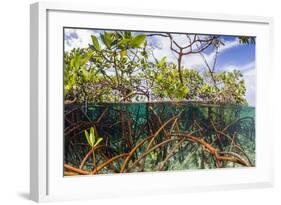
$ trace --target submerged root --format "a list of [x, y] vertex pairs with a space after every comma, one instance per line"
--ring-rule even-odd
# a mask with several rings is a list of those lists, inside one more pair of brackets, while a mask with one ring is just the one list
[[[120, 148], [121, 144], [114, 144], [112, 139], [108, 137], [102, 144], [90, 150], [85, 149], [77, 168], [66, 163], [64, 165], [64, 176], [89, 175], [93, 175], [101, 173], [125, 173], [133, 171], [145, 171], [152, 170], [156, 171], [169, 170], [169, 164], [175, 160], [182, 160], [183, 153], [195, 153], [199, 149], [200, 155], [194, 155], [196, 161], [200, 158], [200, 164], [197, 168], [205, 168], [204, 163], [212, 168], [221, 167], [226, 167], [230, 163], [234, 165], [249, 167], [254, 166], [254, 164], [246, 153], [236, 137], [236, 133], [229, 132], [234, 126], [238, 126], [240, 122], [247, 120], [254, 124], [253, 117], [244, 117], [236, 119], [223, 127], [213, 121], [213, 116], [210, 121], [193, 119], [192, 121], [184, 122], [182, 116], [185, 110], [181, 109], [177, 114], [171, 114], [170, 118], [161, 118], [159, 114], [151, 107], [148, 108], [154, 117], [155, 122], [147, 120], [146, 124], [141, 124], [138, 120], [133, 120], [131, 115], [125, 106], [126, 112], [119, 113], [122, 120], [116, 120], [111, 126], [123, 125], [120, 133], [127, 144], [126, 149]], [[86, 117], [81, 120], [70, 124], [65, 130], [65, 138], [73, 139], [73, 136], [77, 136], [90, 126], [100, 127], [104, 127], [104, 120], [111, 111], [107, 108], [100, 113], [96, 120], [91, 120], [83, 110], [82, 114]], [[142, 131], [147, 133], [146, 137], [138, 137], [136, 141], [133, 137], [140, 136], [135, 134], [138, 133], [136, 125], [142, 128]], [[91, 157], [94, 151], [96, 157], [95, 162], [91, 162]], [[93, 163], [92, 170], [89, 170], [89, 164]], [[182, 125], [190, 127], [183, 129]], [[66, 115], [71, 116], [70, 111]], [[69, 123], [74, 121], [68, 119]], [[78, 163], [69, 163], [73, 165]]]

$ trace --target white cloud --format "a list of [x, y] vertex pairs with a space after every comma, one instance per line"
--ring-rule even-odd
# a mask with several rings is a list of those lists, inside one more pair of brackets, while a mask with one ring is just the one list
[[97, 32], [93, 31], [95, 30], [83, 29], [65, 29], [65, 37], [67, 36], [71, 36], [67, 38], [65, 38], [65, 51], [69, 51], [74, 48], [86, 48], [91, 41], [91, 35], [97, 35]]
[[245, 76], [249, 71], [249, 73], [253, 70], [255, 69], [255, 61], [253, 61], [248, 63], [247, 63], [243, 65], [235, 65], [231, 64], [223, 66], [221, 69], [221, 70], [226, 71], [240, 70]]
[[[192, 55], [185, 56], [183, 59], [183, 65], [188, 68], [195, 68], [199, 69], [203, 67], [205, 68], [206, 66], [202, 57], [200, 54], [190, 54]], [[218, 49], [218, 56], [227, 50], [228, 50], [235, 47], [240, 45], [239, 42], [240, 41], [236, 38], [235, 40], [231, 41], [223, 41], [224, 45], [221, 45]], [[209, 54], [203, 54], [206, 60], [210, 66], [212, 66], [214, 62], [216, 54], [216, 50], [214, 50]]]
[[[149, 37], [148, 40], [148, 44], [153, 47], [153, 53], [155, 57], [155, 58], [160, 59], [164, 57], [166, 57], [168, 62], [171, 62], [176, 63], [176, 55], [172, 50], [171, 52], [170, 46], [170, 42], [169, 38], [165, 37], [158, 36], [156, 37]], [[149, 60], [153, 61], [154, 60], [152, 56], [151, 57]]]
[[[246, 99], [250, 105], [255, 106], [256, 79], [255, 68], [255, 62], [251, 62], [241, 66], [235, 65], [227, 65], [220, 69], [225, 71], [240, 70], [243, 74], [244, 78], [246, 87]], [[98, 32], [93, 30], [83, 29], [66, 29], [64, 34], [69, 36], [69, 38], [65, 38], [65, 50], [68, 51], [74, 48], [83, 48], [87, 47], [90, 42], [91, 44], [91, 35], [95, 35], [99, 38]], [[149, 43], [154, 46], [153, 52], [155, 57], [158, 59], [160, 59], [165, 56], [169, 62], [177, 63], [177, 54], [170, 49], [170, 42], [169, 38], [165, 37], [151, 37], [148, 40]], [[206, 67], [205, 63], [200, 54], [193, 54], [182, 57], [182, 64], [187, 68], [192, 68], [201, 69]], [[219, 55], [228, 50], [237, 46], [240, 46], [238, 38], [234, 40], [230, 41], [223, 41], [224, 45], [220, 46], [218, 55]], [[184, 35], [173, 35], [174, 40], [180, 45], [183, 46], [188, 44], [188, 38]], [[212, 66], [215, 58], [216, 52], [215, 50], [208, 54], [204, 54], [207, 61]]]
[[224, 52], [224, 51], [240, 45], [242, 44], [239, 43], [239, 39], [238, 38], [234, 38], [236, 39], [232, 41], [226, 41], [222, 42], [225, 44], [223, 45], [219, 48], [219, 52], [221, 53]]
[[[245, 81], [246, 91], [246, 98], [250, 106], [255, 106], [256, 97], [256, 80], [255, 67], [255, 63], [253, 60], [252, 62], [245, 64], [241, 66], [230, 64], [223, 67], [220, 70], [228, 71], [239, 70], [243, 73], [243, 76]], [[170, 42], [169, 38], [163, 37], [159, 37], [157, 38], [153, 38], [154, 43], [152, 44], [156, 45], [154, 52], [155, 57], [159, 59], [166, 55], [167, 60], [172, 62], [177, 63], [177, 57], [174, 52], [170, 50]], [[201, 69], [206, 67], [205, 63], [200, 54], [192, 54], [183, 57], [182, 64], [187, 68], [194, 68]], [[219, 55], [228, 50], [241, 45], [238, 38], [234, 40], [230, 41], [223, 41], [224, 45], [220, 46], [218, 52], [218, 56]], [[208, 54], [204, 54], [207, 61], [212, 66], [215, 58], [216, 52], [215, 50]], [[174, 36], [176, 41], [179, 45], [186, 45], [186, 37]]]

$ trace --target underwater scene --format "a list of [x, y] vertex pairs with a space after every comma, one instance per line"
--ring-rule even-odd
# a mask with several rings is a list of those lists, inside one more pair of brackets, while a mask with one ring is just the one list
[[255, 167], [256, 160], [255, 121], [255, 37], [162, 32], [129, 31], [74, 28], [64, 28], [64, 165], [64, 176], [72, 176], [123, 173], [169, 171], [228, 168], [236, 168]]
[[[65, 168], [71, 171], [71, 167], [76, 167], [82, 170], [75, 173], [65, 172], [66, 175], [85, 174], [133, 172], [174, 170], [197, 169], [210, 169], [214, 168], [255, 166], [255, 110], [253, 107], [241, 106], [222, 106], [198, 105], [190, 103], [174, 103], [167, 102], [163, 103], [140, 103], [118, 104], [101, 104], [84, 106], [78, 105], [66, 106], [65, 139]], [[88, 135], [93, 137], [93, 149], [90, 149], [84, 130], [90, 127], [94, 127], [93, 132], [89, 131]]]

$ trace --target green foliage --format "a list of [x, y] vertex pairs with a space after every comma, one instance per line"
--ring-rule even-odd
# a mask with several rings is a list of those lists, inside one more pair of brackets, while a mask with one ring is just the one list
[[155, 63], [154, 68], [153, 66], [149, 72], [149, 70], [147, 71], [151, 74], [147, 74], [149, 81], [151, 89], [152, 87], [153, 98], [156, 99], [163, 99], [180, 100], [184, 98], [187, 94], [189, 92], [189, 88], [186, 86], [182, 85], [178, 79], [178, 73], [175, 65], [170, 63], [171, 64], [167, 64], [166, 59], [164, 56], [159, 62]]
[[255, 42], [255, 37], [241, 36], [239, 38], [239, 42], [243, 44], [254, 44]]
[[78, 86], [78, 85], [81, 80], [79, 76], [79, 73], [80, 69], [85, 69], [85, 65], [88, 61], [90, 59], [91, 53], [92, 52], [86, 52], [82, 49], [75, 49], [70, 53], [65, 53], [64, 56], [64, 96], [70, 95], [74, 95]]
[[157, 160], [158, 153], [156, 152], [150, 152], [150, 156], [152, 160]]
[[232, 104], [235, 102], [239, 104], [245, 104], [247, 103], [245, 97], [246, 89], [244, 80], [241, 78], [243, 77], [240, 71], [236, 70], [232, 71], [234, 72], [227, 72], [225, 71], [217, 75], [218, 80], [222, 82], [223, 86], [221, 86], [221, 88], [219, 92], [219, 97], [220, 97], [219, 101]]
[[[96, 130], [88, 123], [81, 127], [80, 123], [85, 119], [81, 115], [72, 114], [79, 119], [75, 123], [79, 123], [76, 130], [66, 129], [65, 139], [71, 140], [66, 145], [67, 161], [78, 167], [82, 161], [81, 156], [85, 156], [87, 149], [83, 147], [79, 150], [77, 144], [84, 144], [86, 138], [88, 144], [93, 150], [93, 164], [85, 164], [86, 170], [92, 170], [106, 158], [111, 158], [121, 153], [127, 153], [142, 139], [155, 134], [162, 122], [166, 122], [169, 117], [174, 116], [182, 109], [182, 117], [173, 122], [177, 124], [172, 129], [172, 121], [168, 124], [151, 145], [153, 146], [165, 139], [177, 139], [173, 142], [170, 142], [148, 153], [147, 161], [144, 165], [144, 171], [153, 170], [174, 150], [174, 154], [163, 166], [163, 170], [172, 170], [202, 168], [213, 168], [217, 167], [214, 160], [214, 156], [202, 146], [196, 143], [188, 141], [181, 144], [177, 149], [173, 149], [182, 138], [176, 138], [175, 132], [180, 131], [181, 134], [190, 132], [194, 136], [204, 140], [216, 149], [223, 151], [234, 149], [233, 143], [237, 143], [255, 164], [255, 144], [253, 138], [254, 132], [254, 113], [245, 113], [247, 106], [228, 106], [234, 104], [246, 105], [246, 88], [242, 73], [236, 70], [232, 71], [214, 72], [208, 70], [202, 71], [169, 62], [165, 56], [157, 58], [153, 55], [153, 48], [147, 44], [147, 35], [134, 32], [124, 31], [116, 31], [112, 32], [104, 32], [97, 36], [91, 35], [92, 43], [86, 48], [78, 48], [64, 53], [64, 97], [66, 106], [73, 106], [68, 104], [68, 101], [82, 103], [87, 102], [95, 104], [80, 105], [82, 113], [95, 122], [95, 126], [101, 135], [106, 137], [106, 146], [111, 149], [101, 149], [94, 153], [94, 148], [100, 144], [104, 138], [99, 137]], [[132, 157], [132, 162], [142, 155], [149, 143], [144, 143]], [[110, 168], [115, 167], [118, 172], [120, 167], [119, 160], [102, 169], [102, 173], [110, 173]], [[254, 38], [248, 37], [239, 37], [240, 42], [244, 44], [254, 43]], [[218, 38], [212, 44], [217, 48], [224, 45]], [[144, 101], [153, 103], [106, 103], [98, 104], [102, 102], [137, 102]], [[183, 101], [176, 103], [172, 102], [154, 103], [154, 101]], [[222, 167], [234, 166], [232, 162], [226, 162]], [[197, 107], [197, 103], [191, 103], [186, 101], [204, 102]], [[66, 125], [73, 127], [73, 123], [66, 120]], [[224, 132], [227, 136], [217, 132], [216, 130]], [[169, 136], [163, 137], [168, 130]], [[223, 106], [209, 105], [211, 104], [219, 104]], [[134, 170], [142, 170], [137, 166]], [[229, 140], [228, 134], [234, 140]], [[87, 112], [83, 111], [86, 106]], [[94, 106], [90, 111], [90, 106]], [[100, 155], [101, 151], [105, 155]]]
[[103, 139], [103, 138], [98, 137], [97, 139], [96, 136], [93, 126], [92, 128], [91, 126], [89, 134], [86, 129], [85, 132], [85, 136], [89, 145], [93, 148], [97, 146]]
[[112, 45], [113, 39], [113, 34], [111, 33], [105, 32], [103, 36], [103, 34], [100, 35], [102, 40], [105, 45], [106, 45], [107, 49], [110, 49]]
[[[180, 100], [199, 101], [211, 103], [230, 104], [247, 104], [245, 97], [246, 89], [242, 74], [238, 71], [211, 72], [199, 72], [198, 70], [181, 66], [181, 71], [178, 70], [178, 66], [171, 62], [168, 62], [165, 56], [159, 59], [154, 58], [154, 62], [149, 56], [152, 48], [148, 46], [146, 40], [147, 36], [143, 34], [129, 32], [129, 31], [102, 32], [99, 39], [94, 35], [91, 36], [92, 42], [88, 48], [80, 49], [73, 49], [72, 51], [64, 53], [64, 94], [65, 100], [70, 100], [74, 99], [78, 102], [118, 102], [123, 101], [130, 102], [134, 101], [167, 100]], [[246, 44], [255, 42], [253, 37], [239, 37], [240, 42]], [[217, 38], [213, 44], [218, 47], [224, 44]], [[183, 82], [178, 81], [181, 73]]]
[[140, 47], [144, 44], [146, 37], [146, 35], [145, 34], [142, 34], [138, 35], [133, 38], [132, 39], [130, 43], [132, 48], [142, 48]]
[[100, 51], [100, 49], [101, 49], [98, 41], [96, 37], [97, 36], [91, 35], [92, 43], [93, 47], [96, 51]]
[[64, 95], [65, 99], [75, 99], [79, 102], [86, 101], [95, 101], [112, 100], [111, 90], [107, 87], [102, 85], [106, 83], [103, 78], [102, 72], [100, 72], [98, 67], [92, 64], [92, 59], [95, 58], [98, 62], [101, 58], [96, 58], [96, 53], [89, 49], [74, 49], [70, 52], [66, 52], [64, 55]]

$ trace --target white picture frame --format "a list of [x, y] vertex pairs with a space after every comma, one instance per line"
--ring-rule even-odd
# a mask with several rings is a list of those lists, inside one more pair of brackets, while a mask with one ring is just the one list
[[[269, 128], [272, 117], [267, 111], [267, 106], [272, 106], [271, 101], [273, 95], [269, 91], [271, 87], [270, 76], [273, 74], [267, 71], [272, 68], [273, 26], [273, 19], [268, 17], [239, 16], [233, 15], [171, 11], [139, 10], [133, 9], [98, 8], [93, 4], [53, 3], [40, 2], [31, 5], [30, 26], [30, 139], [30, 198], [36, 202], [59, 200], [86, 199], [120, 196], [125, 197], [129, 195], [175, 193], [194, 191], [215, 190], [273, 186], [273, 133]], [[236, 169], [202, 170], [173, 172], [139, 173], [101, 176], [77, 177], [71, 178], [63, 177], [62, 170], [63, 151], [62, 112], [63, 105], [62, 70], [63, 39], [61, 30], [64, 26], [106, 28], [116, 28], [129, 29], [166, 31], [167, 30], [186, 31], [182, 25], [193, 25], [192, 30], [201, 33], [206, 33], [257, 36], [257, 44], [256, 67], [257, 73], [256, 130], [257, 136], [256, 157], [256, 167], [247, 169]]]

